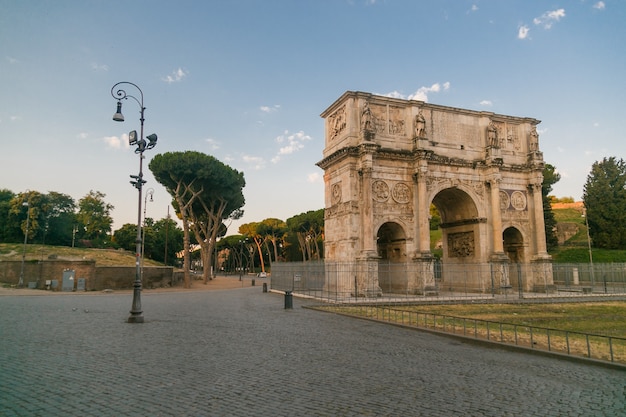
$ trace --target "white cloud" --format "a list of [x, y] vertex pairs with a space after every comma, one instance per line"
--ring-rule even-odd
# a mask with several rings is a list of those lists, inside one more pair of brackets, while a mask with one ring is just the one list
[[596, 9], [600, 10], [604, 10], [606, 6], [605, 5], [604, 1], [599, 1], [593, 5], [593, 8]]
[[209, 146], [209, 149], [214, 150], [220, 149], [220, 142], [216, 140], [209, 138], [205, 140]]
[[109, 148], [116, 149], [121, 149], [123, 145], [123, 143], [127, 143], [127, 136], [126, 134], [122, 136], [126, 136], [126, 140], [124, 140], [124, 137], [120, 138], [116, 136], [109, 136], [105, 137], [102, 139]]
[[421, 87], [413, 94], [408, 97], [409, 100], [418, 100], [426, 102], [428, 101], [428, 93], [437, 93], [441, 91], [447, 91], [450, 87], [450, 82], [446, 82], [441, 85], [437, 82], [429, 87]]
[[524, 25], [521, 25], [518, 29], [518, 33], [517, 38], [522, 40], [528, 38], [529, 33], [529, 29], [528, 26]]
[[427, 102], [429, 93], [437, 93], [441, 91], [445, 91], [449, 90], [450, 86], [450, 82], [445, 82], [442, 84], [436, 83], [428, 87], [423, 86], [419, 88], [416, 92], [407, 96], [397, 91], [395, 91], [382, 95], [386, 97], [397, 98], [402, 99], [415, 100]]
[[92, 63], [91, 66], [93, 70], [98, 71], [108, 71], [109, 69], [108, 65], [102, 64]]
[[533, 23], [536, 25], [540, 25], [544, 27], [544, 29], [551, 29], [553, 22], [558, 22], [561, 18], [565, 17], [565, 10], [561, 8], [556, 10], [550, 11], [545, 12], [545, 13], [538, 17], [533, 19]]
[[77, 135], [78, 140], [79, 139], [85, 139], [89, 136], [88, 135], [86, 132], [82, 132]]
[[395, 91], [385, 94], [382, 95], [388, 97], [392, 98], [405, 99], [407, 98], [404, 95], [397, 91]]
[[171, 75], [166, 76], [163, 80], [164, 81], [168, 83], [181, 82], [184, 77], [188, 75], [188, 72], [184, 71], [183, 69], [179, 67], [178, 69], [173, 71]]
[[310, 173], [307, 177], [307, 181], [310, 183], [315, 183], [320, 182], [322, 178], [320, 174], [318, 173]]
[[245, 154], [242, 158], [245, 163], [248, 164], [251, 169], [258, 170], [263, 169], [265, 166], [265, 162], [263, 158], [254, 156], [246, 155]]
[[12, 121], [16, 121], [21, 120], [21, 117], [16, 115], [12, 115], [11, 117], [10, 115], [10, 120]]
[[15, 58], [8, 56], [6, 58], [9, 63], [12, 64], [16, 64], [20, 62]]
[[480, 103], [480, 105], [487, 106], [492, 106], [493, 103], [489, 100], [482, 100]]
[[280, 105], [275, 105], [273, 106], [261, 106], [260, 109], [262, 112], [267, 113], [272, 113], [277, 111], [280, 109]]
[[469, 14], [470, 12], [474, 12], [478, 11], [479, 7], [475, 4], [473, 4], [470, 9], [467, 13]]
[[283, 155], [289, 155], [305, 147], [304, 143], [313, 139], [308, 135], [306, 135], [302, 130], [296, 133], [290, 134], [289, 131], [285, 131], [284, 134], [277, 137], [276, 140], [277, 143], [286, 143], [286, 145], [281, 147], [280, 148], [277, 155], [273, 157], [271, 161], [276, 164], [280, 160]]

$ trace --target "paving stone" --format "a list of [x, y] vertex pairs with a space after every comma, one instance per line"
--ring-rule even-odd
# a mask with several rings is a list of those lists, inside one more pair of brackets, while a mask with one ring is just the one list
[[477, 345], [418, 331], [300, 308], [311, 301], [294, 298], [294, 310], [285, 310], [282, 296], [251, 287], [232, 290], [180, 293], [143, 293], [144, 324], [126, 324], [133, 296], [128, 294], [61, 294], [48, 297], [0, 296], [0, 416], [335, 416], [441, 416], [460, 415], [483, 416], [626, 416], [626, 373], [619, 370], [526, 353]]

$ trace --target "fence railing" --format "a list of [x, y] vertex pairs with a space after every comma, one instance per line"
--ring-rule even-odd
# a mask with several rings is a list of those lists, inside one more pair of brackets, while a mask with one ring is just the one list
[[284, 291], [289, 290], [295, 293], [336, 302], [356, 301], [365, 297], [381, 297], [398, 301], [423, 297], [433, 300], [440, 298], [450, 299], [506, 297], [504, 298], [525, 298], [535, 296], [555, 296], [606, 295], [626, 293], [626, 263], [594, 264], [551, 264], [552, 283], [547, 281], [529, 283], [534, 270], [532, 264], [508, 264], [506, 279], [496, 272], [491, 264], [447, 264], [437, 262], [433, 264], [434, 281], [430, 287], [424, 287], [416, 292], [413, 280], [424, 271], [419, 270], [420, 265], [411, 262], [401, 263], [379, 262], [376, 266], [376, 282], [358, 279], [371, 272], [364, 269], [369, 267], [357, 262], [332, 262], [317, 261], [307, 262], [273, 263], [270, 284], [272, 289]]
[[413, 327], [461, 335], [472, 338], [573, 356], [620, 364], [626, 364], [626, 338], [562, 330], [558, 329], [452, 316], [428, 312], [424, 312], [383, 305], [343, 305], [341, 306], [323, 306], [318, 308], [346, 314]]

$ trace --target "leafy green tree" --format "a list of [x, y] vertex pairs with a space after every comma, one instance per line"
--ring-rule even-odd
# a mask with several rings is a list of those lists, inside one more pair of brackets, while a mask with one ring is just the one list
[[286, 222], [290, 233], [296, 236], [301, 253], [303, 261], [306, 261], [323, 258], [323, 243], [324, 221], [324, 209], [320, 209], [315, 211], [308, 211], [289, 218]]
[[[263, 236], [266, 247], [270, 241], [271, 242], [274, 256], [274, 261], [279, 261], [279, 246], [282, 246], [283, 239], [288, 230], [286, 222], [275, 218], [268, 218], [260, 222], [257, 229], [260, 235]], [[270, 255], [269, 260], [271, 266], [272, 259]]]
[[26, 234], [29, 242], [32, 242], [36, 237], [40, 227], [40, 223], [39, 221], [43, 197], [42, 194], [36, 191], [27, 191], [29, 192], [17, 194], [11, 201], [9, 214], [19, 226], [22, 240]]
[[167, 265], [175, 265], [177, 261], [176, 254], [182, 250], [183, 250], [183, 231], [172, 218], [163, 218], [152, 225], [155, 240], [151, 253], [151, 258]]
[[42, 243], [60, 246], [71, 246], [73, 229], [75, 222], [75, 218], [76, 204], [73, 198], [68, 195], [56, 192], [50, 192], [43, 196], [42, 208], [40, 221], [43, 226], [42, 230], [43, 234], [41, 238]]
[[585, 206], [590, 236], [595, 247], [606, 249], [623, 249], [626, 245], [626, 161], [611, 156], [593, 164], [584, 186], [583, 201]]
[[125, 224], [119, 229], [114, 232], [113, 238], [116, 244], [121, 248], [129, 251], [134, 252], [136, 249], [137, 228], [136, 224], [129, 224]]
[[547, 250], [550, 251], [558, 247], [558, 238], [556, 232], [556, 227], [557, 223], [551, 206], [551, 200], [549, 194], [552, 190], [553, 185], [557, 183], [560, 179], [560, 175], [556, 171], [555, 167], [550, 164], [545, 164], [543, 171], [542, 194], [543, 209]]
[[111, 232], [113, 221], [111, 216], [111, 212], [115, 207], [107, 203], [103, 199], [107, 196], [102, 192], [90, 190], [88, 194], [80, 200], [78, 206], [79, 210], [76, 216], [80, 238], [87, 240], [99, 247], [105, 246], [108, 242], [108, 236]]
[[248, 266], [247, 257], [248, 252], [246, 238], [244, 235], [229, 235], [231, 236], [226, 236], [217, 242], [217, 250], [223, 260], [221, 267], [228, 272], [242, 272]]
[[239, 227], [239, 233], [243, 235], [247, 238], [252, 240], [254, 243], [257, 254], [258, 253], [261, 269], [262, 272], [265, 272], [265, 264], [262, 250], [260, 245], [263, 243], [264, 239], [260, 232], [261, 227], [261, 223], [257, 222], [253, 222], [249, 223], [243, 224]]
[[19, 241], [19, 224], [13, 221], [15, 217], [10, 214], [11, 208], [11, 201], [15, 198], [15, 194], [11, 191], [7, 189], [0, 189], [0, 242], [10, 242], [14, 243]]
[[431, 204], [429, 210], [429, 216], [430, 214], [429, 223], [429, 229], [432, 230], [437, 230], [439, 227], [441, 223], [441, 218], [440, 214], [438, 210], [434, 204]]
[[76, 204], [70, 196], [56, 192], [50, 192], [46, 194], [42, 194], [36, 191], [29, 191], [15, 195], [10, 190], [0, 190], [0, 237], [0, 241], [11, 242], [16, 242], [24, 240], [24, 229], [28, 219], [29, 227], [28, 242], [56, 245], [70, 246], [72, 241], [72, 234], [75, 217]]
[[212, 251], [219, 233], [223, 228], [223, 221], [241, 208], [245, 202], [242, 189], [246, 185], [243, 174], [224, 164], [212, 156], [195, 151], [171, 152], [157, 155], [151, 160], [149, 167], [158, 182], [162, 184], [173, 197], [175, 201], [174, 205], [183, 223], [185, 262], [184, 260], [185, 286], [190, 286], [189, 265], [190, 236], [192, 232], [202, 249], [205, 284], [209, 278]]

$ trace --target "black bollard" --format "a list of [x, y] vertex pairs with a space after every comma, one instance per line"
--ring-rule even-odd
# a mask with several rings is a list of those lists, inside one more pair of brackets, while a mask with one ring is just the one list
[[293, 309], [293, 300], [292, 291], [285, 291], [284, 308], [285, 309]]
[[263, 283], [263, 293], [267, 293], [267, 283]]
[[255, 280], [254, 277], [251, 281], [251, 286], [255, 286]]

